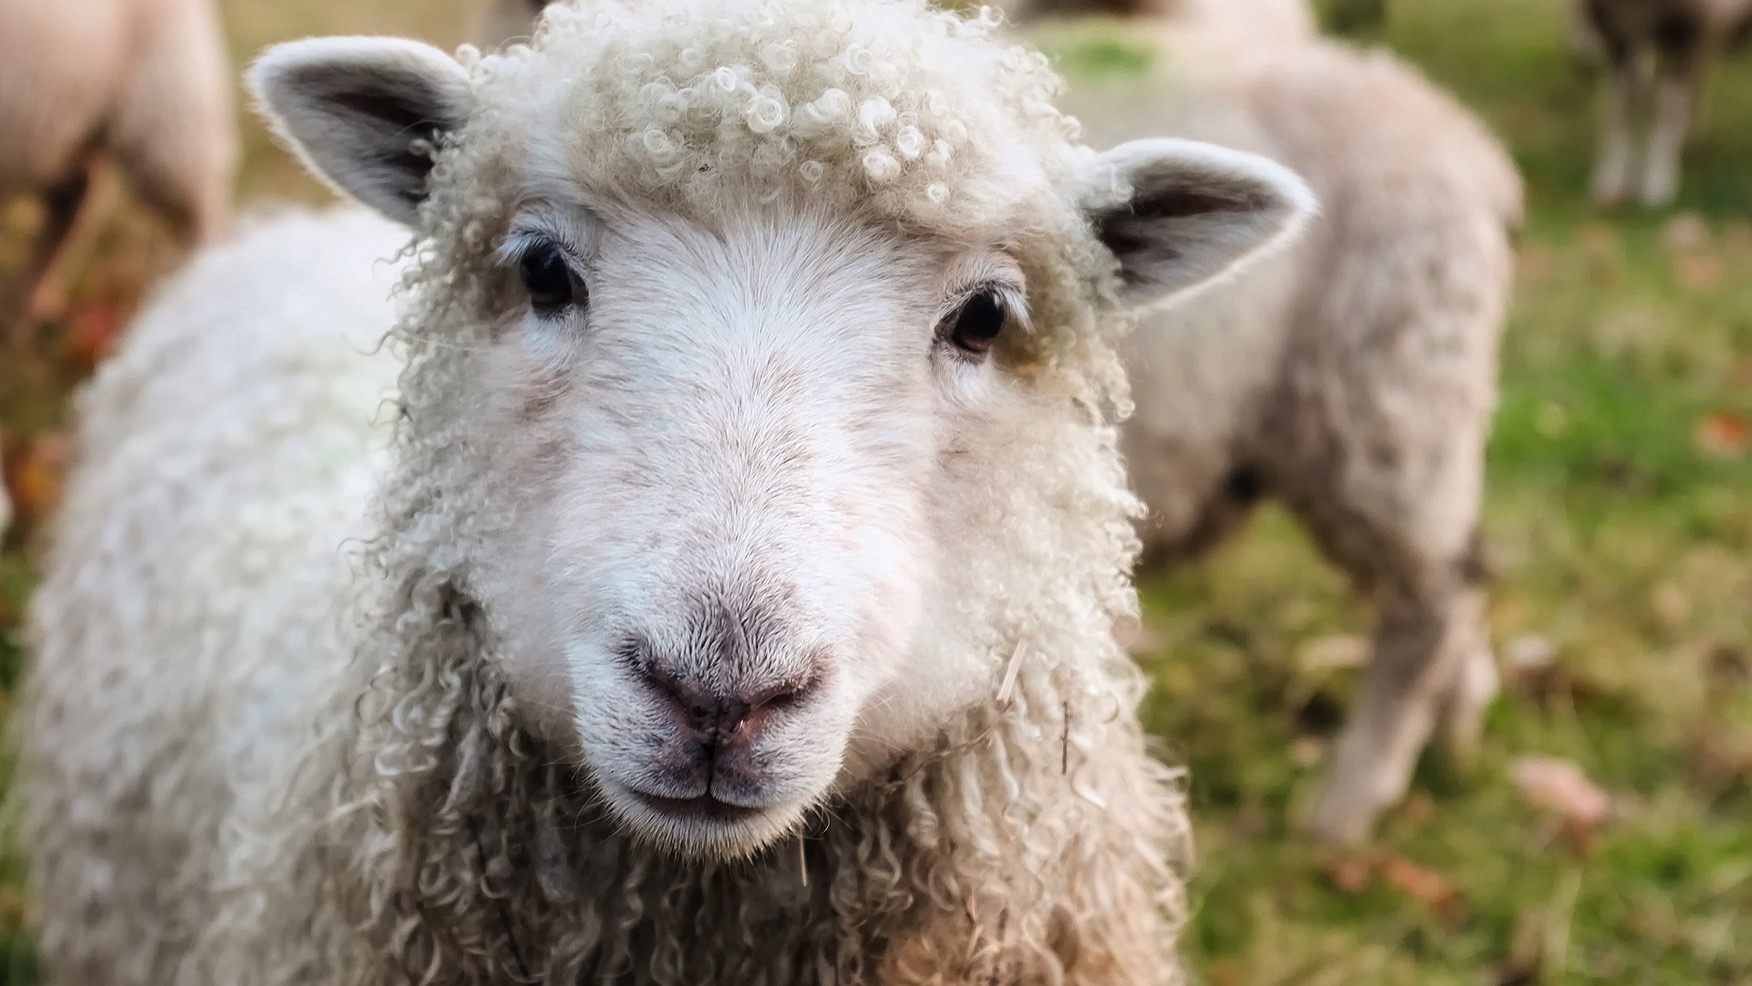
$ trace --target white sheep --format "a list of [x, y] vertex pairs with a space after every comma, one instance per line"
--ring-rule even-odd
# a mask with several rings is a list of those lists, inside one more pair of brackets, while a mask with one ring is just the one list
[[[1102, 141], [1155, 132], [1213, 140], [1264, 154], [1304, 173], [1323, 204], [1323, 214], [1298, 244], [1144, 323], [1124, 351], [1138, 409], [1123, 431], [1126, 461], [1149, 512], [1143, 531], [1146, 555], [1168, 562], [1204, 552], [1237, 528], [1264, 497], [1288, 505], [1376, 610], [1375, 650], [1308, 825], [1322, 839], [1351, 843], [1366, 836], [1378, 812], [1402, 797], [1421, 748], [1438, 728], [1462, 754], [1471, 750], [1498, 683], [1485, 620], [1478, 538], [1486, 440], [1495, 400], [1498, 344], [1513, 283], [1511, 231], [1519, 222], [1522, 187], [1511, 159], [1475, 119], [1416, 73], [1385, 53], [1364, 53], [1293, 30], [1261, 31], [1260, 10], [1202, 3], [1182, 16], [1122, 24], [1115, 34], [1153, 54], [1155, 66], [1133, 79], [1075, 86], [1070, 106]], [[1115, 27], [1081, 27], [1102, 38]]]
[[41, 198], [45, 215], [27, 264], [27, 322], [54, 317], [64, 308], [67, 252], [86, 205], [95, 165], [111, 162], [137, 195], [189, 240], [205, 240], [220, 229], [228, 212], [238, 145], [231, 72], [214, 0], [102, 0], [74, 5], [27, 0], [0, 0], [0, 187], [0, 202], [25, 193]]
[[359, 271], [398, 238], [354, 212], [263, 226], [172, 280], [81, 400], [78, 461], [32, 617], [22, 787], [41, 950], [52, 982], [69, 984], [732, 983], [1173, 984], [1186, 819], [1175, 772], [1148, 756], [1134, 710], [1144, 682], [1111, 633], [1136, 608], [1128, 574], [1137, 542], [1111, 418], [1128, 402], [1116, 345], [1132, 307], [1203, 281], [1290, 237], [1313, 206], [1302, 182], [1267, 160], [1194, 142], [1142, 140], [1098, 155], [1075, 143], [1044, 58], [917, 0], [657, 0], [552, 9], [533, 46], [463, 65], [412, 41], [331, 38], [275, 48], [254, 69], [256, 90], [290, 142], [328, 179], [416, 232], [404, 312], [386, 350], [348, 327], [384, 302]]
[[[1726, 45], [1752, 31], [1752, 0], [1574, 0], [1572, 9], [1578, 31], [1604, 63], [1601, 136], [1592, 183], [1593, 197], [1602, 204], [1618, 204], [1628, 196], [1634, 183], [1641, 203], [1655, 208], [1670, 204], [1679, 189], [1682, 154], [1707, 70]], [[1636, 107], [1643, 99], [1653, 69], [1653, 115], [1642, 160], [1638, 162], [1632, 130]]]

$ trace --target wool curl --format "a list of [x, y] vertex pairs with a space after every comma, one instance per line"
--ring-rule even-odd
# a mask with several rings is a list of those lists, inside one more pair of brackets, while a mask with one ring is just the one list
[[[270, 777], [241, 782], [214, 805], [221, 859], [210, 876], [211, 913], [168, 964], [182, 981], [260, 984], [645, 983], [1170, 984], [1182, 981], [1172, 946], [1186, 910], [1181, 876], [1188, 831], [1179, 773], [1149, 757], [1135, 711], [1146, 684], [1111, 632], [1137, 611], [1128, 573], [1138, 545], [1113, 422], [1128, 404], [1114, 345], [1128, 320], [1108, 313], [1115, 272], [1075, 200], [1075, 125], [1050, 107], [1059, 82], [1036, 53], [998, 42], [990, 16], [964, 20], [909, 0], [683, 0], [662, 5], [608, 4], [552, 10], [532, 46], [472, 61], [475, 108], [466, 127], [440, 148], [406, 283], [409, 307], [392, 338], [404, 362], [395, 446], [353, 580], [336, 591], [354, 604], [336, 629], [345, 649], [332, 663], [278, 654], [309, 680]], [[784, 196], [823, 202], [920, 234], [978, 243], [1002, 230], [1027, 275], [1032, 333], [1004, 355], [1018, 394], [1012, 441], [957, 458], [984, 525], [945, 553], [957, 599], [955, 629], [920, 646], [975, 656], [991, 671], [993, 698], [944, 723], [938, 739], [827, 802], [798, 837], [742, 861], [711, 864], [680, 860], [629, 835], [607, 818], [585, 773], [530, 731], [503, 677], [492, 620], [470, 593], [471, 572], [503, 523], [491, 436], [472, 413], [495, 279], [490, 259], [513, 204], [500, 176], [538, 110], [583, 135], [563, 167], [599, 193], [707, 219], [741, 203]], [[1007, 702], [998, 702], [998, 681], [1019, 646], [1022, 663]]]

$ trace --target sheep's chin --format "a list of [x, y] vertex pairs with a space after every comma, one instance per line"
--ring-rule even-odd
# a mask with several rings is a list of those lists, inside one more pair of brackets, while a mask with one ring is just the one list
[[726, 811], [693, 809], [664, 803], [667, 799], [650, 798], [608, 778], [597, 778], [601, 798], [623, 829], [636, 839], [675, 857], [711, 861], [729, 861], [749, 858], [796, 832], [807, 812], [809, 802], [790, 802], [743, 810], [724, 805]]

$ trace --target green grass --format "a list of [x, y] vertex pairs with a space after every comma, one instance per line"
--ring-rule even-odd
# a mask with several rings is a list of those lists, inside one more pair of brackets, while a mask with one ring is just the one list
[[[1321, 758], [1347, 703], [1355, 672], [1311, 670], [1293, 657], [1311, 641], [1366, 632], [1366, 616], [1285, 515], [1271, 510], [1223, 554], [1143, 586], [1156, 646], [1144, 658], [1157, 682], [1145, 714], [1169, 756], [1190, 765], [1201, 857], [1186, 948], [1203, 980], [1216, 986], [1547, 983], [1752, 984], [1752, 458], [1709, 454], [1695, 436], [1712, 414], [1752, 418], [1752, 63], [1729, 64], [1717, 75], [1679, 206], [1695, 244], [1675, 248], [1672, 215], [1595, 215], [1582, 198], [1593, 139], [1591, 79], [1570, 57], [1559, 0], [1390, 0], [1388, 20], [1361, 39], [1407, 56], [1481, 113], [1510, 143], [1530, 185], [1519, 294], [1505, 343], [1501, 404], [1492, 448], [1487, 530], [1499, 574], [1490, 617], [1502, 651], [1545, 640], [1555, 655], [1548, 667], [1512, 673], [1471, 771], [1432, 758], [1421, 767], [1408, 804], [1388, 816], [1372, 853], [1337, 859], [1298, 842], [1289, 824], [1318, 779]], [[226, 9], [239, 55], [272, 38], [331, 30], [414, 30], [437, 26], [441, 41], [459, 37], [461, 0], [423, 6], [410, 0], [230, 1]], [[1508, 778], [1513, 759], [1530, 753], [1571, 757], [1629, 806], [1582, 850], [1518, 797]], [[10, 442], [57, 422], [75, 366], [50, 352], [0, 359], [0, 419]], [[126, 221], [106, 236], [85, 291], [102, 297], [107, 270], [149, 271], [158, 261], [150, 232]], [[255, 130], [245, 154], [245, 193], [315, 194]], [[1, 983], [32, 983], [14, 871], [0, 890]], [[18, 533], [0, 557], [0, 635], [15, 622], [29, 579]], [[1125, 44], [1078, 48], [1067, 68], [1082, 75], [1139, 70], [1148, 56]], [[1384, 858], [1452, 893], [1410, 892], [1380, 874]], [[0, 639], [0, 683], [9, 691], [20, 659], [15, 642]], [[15, 237], [0, 243], [0, 260], [17, 252]]]

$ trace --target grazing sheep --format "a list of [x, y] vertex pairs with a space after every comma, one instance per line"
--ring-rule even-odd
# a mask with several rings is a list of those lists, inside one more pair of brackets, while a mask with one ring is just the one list
[[535, 21], [551, 0], [487, 0], [478, 5], [474, 12], [469, 35], [480, 48], [488, 50], [494, 49], [514, 40], [528, 40], [532, 34]]
[[554, 8], [533, 46], [463, 65], [412, 41], [328, 38], [271, 50], [252, 79], [283, 134], [329, 180], [416, 232], [402, 316], [386, 350], [346, 328], [383, 301], [354, 271], [396, 239], [353, 211], [258, 228], [171, 282], [82, 399], [78, 462], [30, 623], [34, 649], [21, 780], [42, 952], [53, 982], [123, 984], [698, 983], [1173, 984], [1185, 816], [1174, 772], [1148, 757], [1134, 710], [1144, 682], [1111, 633], [1136, 607], [1128, 576], [1136, 542], [1112, 418], [1128, 404], [1116, 347], [1130, 308], [1195, 285], [1290, 237], [1312, 207], [1305, 185], [1266, 159], [1185, 141], [1138, 141], [1098, 154], [1075, 144], [1044, 58], [915, 0], [659, 0]]
[[[1592, 184], [1593, 197], [1603, 205], [1623, 202], [1636, 182], [1638, 198], [1644, 206], [1657, 207], [1671, 203], [1679, 188], [1682, 153], [1708, 66], [1730, 42], [1744, 37], [1752, 27], [1752, 0], [1574, 0], [1576, 25], [1606, 68], [1602, 92], [1602, 131]], [[1636, 106], [1645, 99], [1652, 69], [1653, 113], [1638, 184], [1636, 154], [1631, 133]]]
[[1485, 620], [1477, 533], [1488, 428], [1494, 405], [1498, 346], [1514, 273], [1510, 232], [1520, 218], [1520, 183], [1511, 160], [1476, 120], [1401, 62], [1313, 38], [1267, 41], [1248, 20], [1206, 15], [1123, 25], [1124, 37], [1158, 55], [1153, 68], [1134, 79], [1075, 87], [1070, 107], [1102, 141], [1159, 132], [1232, 144], [1270, 156], [1306, 175], [1325, 208], [1300, 243], [1141, 326], [1125, 348], [1137, 410], [1124, 429], [1125, 460], [1149, 512], [1143, 531], [1147, 557], [1170, 561], [1200, 553], [1224, 539], [1268, 496], [1287, 504], [1376, 609], [1375, 645], [1353, 713], [1337, 745], [1328, 782], [1308, 820], [1313, 833], [1332, 842], [1364, 838], [1379, 811], [1402, 797], [1421, 747], [1438, 727], [1462, 753], [1472, 748], [1497, 681]]
[[136, 194], [186, 238], [197, 241], [215, 234], [227, 215], [238, 146], [229, 62], [213, 0], [108, 0], [72, 5], [26, 0], [0, 0], [0, 157], [0, 200], [27, 193], [41, 197], [46, 211], [27, 269], [28, 315], [33, 321], [57, 315], [64, 304], [64, 268], [72, 239], [88, 197], [94, 165], [112, 161]]

